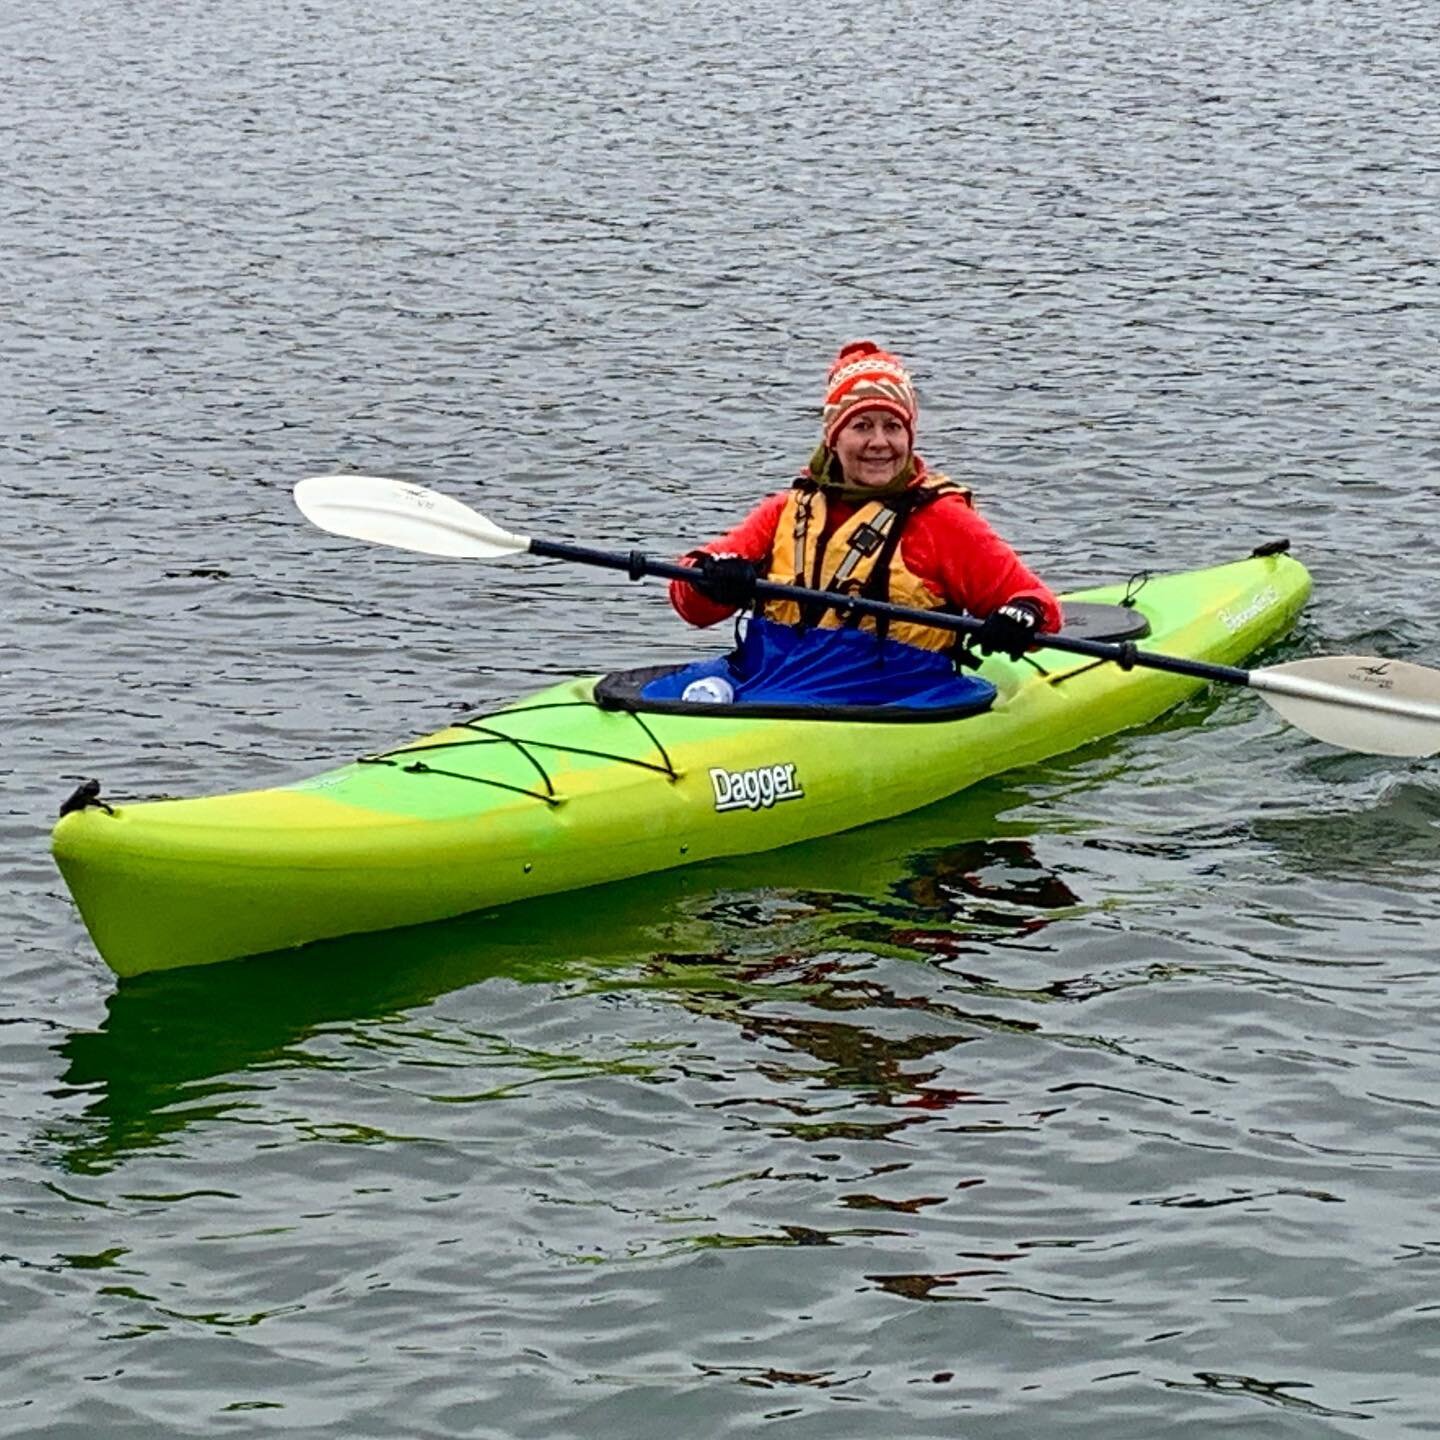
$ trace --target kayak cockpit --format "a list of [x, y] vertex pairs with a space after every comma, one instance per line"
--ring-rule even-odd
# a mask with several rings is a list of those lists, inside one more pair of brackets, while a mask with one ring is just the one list
[[[612, 672], [595, 683], [595, 702], [605, 709], [696, 716], [888, 723], [952, 721], [988, 711], [998, 692], [992, 681], [955, 665], [949, 657], [854, 629], [798, 629], [752, 618], [732, 652], [695, 661]], [[1081, 603], [1066, 606], [1065, 634], [1106, 641], [1136, 640], [1150, 633], [1147, 618], [1133, 606]]]

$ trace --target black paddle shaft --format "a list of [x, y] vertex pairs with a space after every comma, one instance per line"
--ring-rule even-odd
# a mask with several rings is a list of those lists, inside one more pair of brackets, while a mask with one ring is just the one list
[[[757, 579], [755, 593], [761, 599], [790, 600], [803, 605], [821, 604], [847, 616], [860, 615], [918, 624], [968, 635], [978, 631], [982, 623], [972, 616], [941, 611], [924, 611], [862, 597]], [[1114, 662], [1126, 669], [1139, 666], [1211, 681], [1250, 686], [1250, 671], [1240, 668], [1144, 651], [1129, 642], [1104, 642], [1058, 634], [1037, 634], [1036, 648], [1047, 648]], [[696, 585], [701, 579], [694, 567], [652, 558], [637, 550], [621, 553], [532, 538], [527, 546], [532, 555], [625, 572], [633, 581], [650, 576]]]

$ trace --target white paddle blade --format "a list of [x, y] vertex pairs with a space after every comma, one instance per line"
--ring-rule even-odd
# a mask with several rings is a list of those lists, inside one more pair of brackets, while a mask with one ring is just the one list
[[297, 483], [293, 492], [298, 508], [313, 524], [334, 534], [436, 556], [491, 559], [528, 551], [530, 538], [509, 533], [463, 503], [414, 483], [390, 478], [352, 474], [311, 476]]
[[1364, 656], [1313, 657], [1251, 672], [1250, 683], [1283, 718], [1324, 742], [1363, 753], [1416, 757], [1440, 754], [1440, 671], [1407, 662]]

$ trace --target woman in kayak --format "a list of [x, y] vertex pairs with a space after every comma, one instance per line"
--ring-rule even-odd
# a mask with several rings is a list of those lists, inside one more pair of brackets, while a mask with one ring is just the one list
[[[969, 489], [931, 471], [913, 448], [918, 406], [912, 381], [900, 360], [867, 339], [843, 346], [830, 370], [823, 411], [822, 442], [791, 489], [767, 496], [736, 528], [683, 557], [699, 571], [695, 583], [671, 582], [670, 601], [682, 618], [696, 626], [712, 625], [754, 601], [756, 579], [856, 594], [921, 610], [965, 611], [984, 622], [972, 640], [984, 654], [1000, 652], [1019, 659], [1039, 631], [1058, 631], [1063, 617], [1057, 599], [974, 509]], [[876, 622], [821, 608], [809, 613], [791, 601], [765, 601], [756, 613], [787, 626], [876, 630]], [[889, 639], [958, 657], [956, 633], [921, 624], [881, 621]]]

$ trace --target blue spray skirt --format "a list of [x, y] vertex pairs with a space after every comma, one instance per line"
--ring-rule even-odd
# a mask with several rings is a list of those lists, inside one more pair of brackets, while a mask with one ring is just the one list
[[720, 677], [734, 687], [734, 706], [742, 709], [843, 711], [882, 710], [898, 718], [934, 718], [986, 710], [996, 696], [995, 686], [979, 677], [957, 672], [947, 656], [855, 629], [802, 629], [752, 617], [737, 651], [661, 672], [647, 671], [630, 708], [678, 705], [687, 686], [704, 677]]

